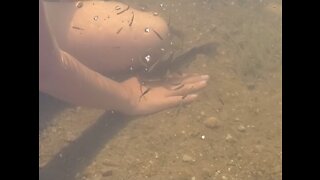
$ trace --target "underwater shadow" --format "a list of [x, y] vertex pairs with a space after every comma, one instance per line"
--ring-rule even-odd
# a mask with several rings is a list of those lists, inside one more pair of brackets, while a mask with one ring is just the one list
[[39, 132], [41, 132], [47, 127], [54, 117], [57, 114], [66, 108], [70, 107], [71, 105], [68, 104], [46, 94], [39, 92]]
[[106, 112], [98, 119], [96, 123], [82, 133], [80, 137], [61, 150], [48, 164], [39, 170], [39, 180], [73, 180], [78, 173], [83, 171], [85, 167], [87, 167], [92, 160], [108, 141], [120, 131], [132, 118], [127, 117], [116, 113]]

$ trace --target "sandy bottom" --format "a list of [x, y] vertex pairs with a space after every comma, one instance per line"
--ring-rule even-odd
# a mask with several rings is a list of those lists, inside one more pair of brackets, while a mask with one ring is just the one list
[[212, 1], [208, 0], [177, 0], [173, 2], [169, 0], [157, 1], [136, 0], [132, 5], [146, 10], [153, 10], [166, 19], [170, 19], [172, 26], [182, 32], [180, 46], [189, 47], [210, 41], [218, 42], [219, 46], [217, 53], [213, 56], [198, 55], [187, 71], [209, 74], [211, 78], [208, 86], [201, 94], [199, 100], [189, 105], [168, 110], [150, 116], [135, 118], [129, 118], [113, 113], [100, 110], [71, 106], [42, 94], [39, 95], [40, 99], [39, 162], [40, 179], [88, 179], [93, 180], [106, 179], [125, 180], [129, 179], [182, 180], [193, 180], [220, 179], [225, 180], [282, 179], [282, 99], [281, 14], [271, 9], [281, 8], [281, 1], [223, 0]]

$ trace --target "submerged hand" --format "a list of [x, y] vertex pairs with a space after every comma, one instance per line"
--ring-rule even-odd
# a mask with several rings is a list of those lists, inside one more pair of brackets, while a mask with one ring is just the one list
[[121, 112], [129, 115], [141, 115], [154, 113], [159, 111], [179, 105], [189, 103], [196, 99], [198, 95], [194, 93], [205, 87], [206, 87], [209, 76], [205, 75], [195, 75], [189, 76], [183, 75], [185, 76], [180, 77], [179, 83], [173, 84], [168, 81], [162, 82], [162, 84], [150, 87], [144, 85], [135, 77], [129, 79], [121, 83], [129, 93], [129, 105]]

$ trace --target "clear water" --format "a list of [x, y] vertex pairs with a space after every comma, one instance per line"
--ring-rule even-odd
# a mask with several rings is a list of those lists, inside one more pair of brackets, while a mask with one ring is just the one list
[[[217, 51], [214, 55], [197, 55], [189, 67], [189, 71], [209, 74], [211, 78], [208, 87], [201, 92], [199, 100], [189, 105], [171, 109], [145, 117], [133, 118], [126, 117], [101, 110], [72, 106], [40, 93], [39, 124], [39, 169], [40, 179], [156, 179], [188, 179], [192, 180], [219, 179], [282, 179], [282, 88], [281, 84], [282, 80], [282, 29], [281, 0], [163, 0], [159, 1], [137, 0], [133, 1], [123, 0], [123, 2], [142, 10], [153, 11], [168, 21], [173, 28], [179, 32], [180, 43], [176, 45], [182, 48], [192, 47], [210, 41], [219, 44]], [[217, 124], [213, 125], [207, 122], [211, 119], [217, 119]]]

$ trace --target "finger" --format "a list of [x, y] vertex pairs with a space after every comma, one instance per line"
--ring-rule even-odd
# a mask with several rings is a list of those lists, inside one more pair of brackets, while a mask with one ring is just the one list
[[185, 84], [188, 83], [193, 83], [198, 82], [204, 80], [208, 80], [209, 78], [209, 76], [207, 75], [198, 75], [194, 76], [188, 77], [184, 79], [183, 79], [181, 83]]
[[199, 74], [198, 73], [188, 74], [186, 73], [180, 74], [174, 73], [176, 74], [171, 74], [167, 76], [167, 81], [172, 82], [175, 84], [178, 82], [180, 83], [185, 79], [192, 77], [199, 76]]
[[198, 96], [197, 94], [188, 94], [190, 95], [182, 96], [174, 96], [168, 97], [164, 99], [161, 102], [159, 106], [159, 109], [165, 109], [174, 107], [182, 104], [186, 104], [190, 103], [195, 100]]
[[171, 89], [175, 89], [177, 86], [181, 86], [182, 84], [191, 83], [197, 82], [203, 80], [208, 80], [209, 78], [209, 76], [207, 75], [188, 75], [190, 76], [186, 76], [183, 78], [171, 78], [167, 80], [167, 83], [169, 83], [169, 88]]
[[207, 81], [205, 80], [200, 81], [195, 83], [183, 84], [176, 88], [171, 90], [168, 92], [169, 96], [182, 96], [193, 93], [200, 90], [201, 89], [207, 86]]
[[172, 73], [168, 75], [168, 78], [184, 78], [188, 76], [190, 76], [190, 74], [185, 73], [179, 74], [181, 73]]

